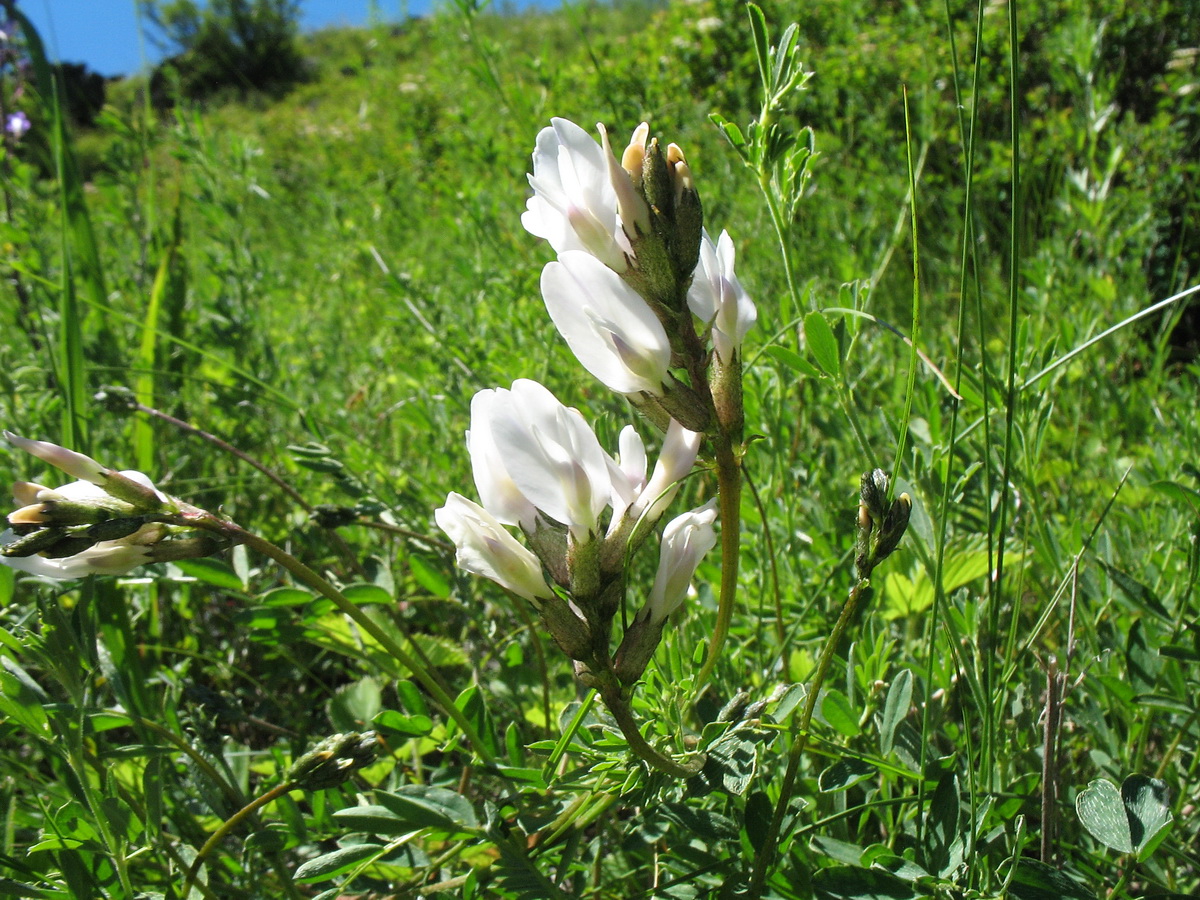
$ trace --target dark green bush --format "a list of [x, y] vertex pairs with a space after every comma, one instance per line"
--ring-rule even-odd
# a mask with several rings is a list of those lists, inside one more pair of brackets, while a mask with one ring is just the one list
[[159, 44], [178, 51], [158, 67], [152, 80], [152, 92], [157, 104], [166, 105], [176, 96], [196, 101], [230, 93], [244, 99], [250, 93], [264, 93], [278, 97], [302, 78], [305, 64], [297, 46], [299, 3], [295, 0], [213, 0], [203, 7], [191, 0], [143, 0], [142, 9], [160, 33]]

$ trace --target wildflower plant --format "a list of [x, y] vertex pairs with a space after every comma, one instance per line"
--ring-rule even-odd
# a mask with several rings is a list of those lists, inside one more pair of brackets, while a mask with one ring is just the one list
[[[619, 431], [615, 446], [604, 446], [583, 413], [536, 381], [521, 377], [473, 395], [465, 441], [477, 499], [452, 490], [433, 518], [452, 543], [458, 567], [494, 583], [531, 609], [569, 663], [577, 682], [600, 698], [625, 740], [621, 745], [675, 786], [717, 777], [706, 765], [717, 752], [755, 757], [752, 743], [724, 734], [761, 715], [766, 701], [750, 706], [732, 699], [713, 729], [702, 727], [665, 749], [646, 737], [635, 713], [635, 695], [674, 617], [688, 614], [696, 573], [719, 545], [717, 607], [709, 641], [688, 688], [690, 701], [703, 694], [721, 656], [738, 596], [743, 459], [747, 451], [743, 402], [744, 346], [759, 312], [737, 274], [734, 238], [706, 220], [695, 176], [680, 146], [661, 143], [642, 122], [618, 154], [603, 124], [594, 138], [573, 122], [556, 117], [536, 137], [523, 227], [547, 242], [557, 256], [541, 271], [540, 290], [549, 319], [585, 371], [628, 402], [631, 413], [658, 436], [648, 443], [632, 421]], [[38, 577], [60, 580], [126, 574], [141, 566], [188, 560], [238, 546], [258, 551], [341, 614], [400, 671], [411, 676], [448, 717], [446, 748], [461, 737], [488, 777], [508, 777], [487, 717], [475, 714], [472, 688], [453, 698], [411, 634], [361, 608], [338, 581], [228, 518], [168, 494], [142, 471], [110, 469], [82, 453], [5, 432], [10, 445], [76, 479], [58, 488], [23, 480], [12, 487], [16, 506], [0, 539], [0, 562]], [[739, 878], [749, 898], [761, 896], [783, 829], [820, 690], [839, 643], [867, 596], [873, 569], [900, 544], [912, 505], [880, 469], [861, 481], [853, 589], [816, 665], [789, 751], [788, 769], [773, 807], [762, 793], [756, 814], [762, 823]], [[386, 857], [432, 820], [450, 835], [486, 836], [503, 856], [521, 857], [525, 844], [489, 800], [485, 827], [453, 792], [436, 789], [394, 804], [343, 810], [345, 822], [400, 835], [393, 845], [358, 843], [302, 865], [300, 873], [338, 874]], [[236, 827], [293, 790], [320, 792], [370, 767], [384, 740], [375, 730], [342, 727], [283, 769], [282, 781], [234, 811], [179, 869], [183, 896], [211, 895], [202, 874], [206, 861]], [[803, 83], [790, 37], [786, 43], [779, 97]], [[713, 494], [693, 509], [674, 509], [682, 484], [691, 477]], [[113, 408], [156, 413], [138, 401], [109, 394]], [[766, 123], [751, 132], [751, 140], [772, 141]]]

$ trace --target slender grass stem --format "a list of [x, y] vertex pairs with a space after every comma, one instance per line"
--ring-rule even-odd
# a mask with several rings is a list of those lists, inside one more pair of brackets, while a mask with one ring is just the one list
[[860, 604], [870, 588], [869, 580], [861, 577], [851, 590], [832, 632], [824, 645], [816, 670], [809, 684], [804, 706], [794, 732], [795, 738], [789, 751], [788, 761], [779, 794], [768, 830], [755, 856], [751, 881], [746, 895], [749, 900], [757, 900], [762, 896], [769, 867], [773, 863], [783, 822], [792, 799], [799, 771], [800, 762], [806, 748], [815, 707], [836, 651], [849, 625], [854, 619]]

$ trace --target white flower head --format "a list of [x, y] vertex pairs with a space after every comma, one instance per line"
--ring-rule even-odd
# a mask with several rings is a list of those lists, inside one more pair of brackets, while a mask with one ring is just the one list
[[700, 320], [712, 325], [714, 349], [722, 361], [728, 362], [740, 348], [745, 336], [758, 317], [756, 307], [740, 284], [734, 271], [735, 249], [732, 240], [726, 231], [722, 231], [716, 244], [705, 230], [702, 235], [699, 259], [687, 297], [689, 308]]
[[[533, 157], [533, 174], [528, 177], [533, 193], [522, 216], [522, 225], [533, 235], [546, 239], [557, 253], [573, 250], [586, 251], [617, 272], [624, 272], [633, 252], [620, 215], [621, 208], [632, 209], [632, 183], [613, 157], [611, 149], [598, 143], [583, 129], [566, 119], [552, 118], [550, 126], [538, 134]], [[618, 172], [625, 181], [615, 181]]]
[[612, 390], [625, 394], [643, 392], [661, 396], [667, 379], [671, 356], [671, 348], [665, 329], [646, 301], [615, 272], [591, 255], [578, 251], [564, 251], [558, 261], [547, 264], [542, 273], [541, 286], [544, 302], [556, 327], [585, 369]]
[[537, 557], [513, 537], [494, 516], [485, 509], [462, 495], [450, 493], [444, 506], [435, 511], [435, 521], [456, 545], [456, 563], [465, 571], [488, 578], [514, 593], [532, 602], [552, 598], [554, 594], [546, 583]]

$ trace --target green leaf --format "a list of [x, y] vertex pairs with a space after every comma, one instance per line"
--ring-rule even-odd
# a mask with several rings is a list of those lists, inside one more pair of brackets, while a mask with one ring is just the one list
[[804, 319], [804, 329], [806, 344], [818, 368], [829, 375], [838, 376], [841, 370], [840, 353], [837, 340], [825, 317], [819, 312], [811, 312]]
[[1151, 483], [1149, 487], [1177, 502], [1190, 507], [1193, 514], [1200, 514], [1200, 491], [1171, 481], [1160, 480]]
[[880, 754], [886, 757], [892, 750], [897, 727], [907, 716], [910, 708], [913, 686], [913, 676], [910, 670], [906, 669], [899, 672], [890, 685], [881, 716], [880, 729]]
[[1137, 852], [1140, 859], [1144, 850], [1147, 856], [1160, 841], [1172, 819], [1168, 803], [1169, 790], [1164, 782], [1142, 775], [1131, 775], [1125, 779], [1120, 789], [1105, 779], [1094, 780], [1076, 799], [1076, 809], [1082, 823], [1089, 833], [1105, 846], [1123, 853]]
[[367, 676], [357, 682], [339, 688], [329, 703], [329, 717], [334, 726], [341, 731], [363, 731], [372, 720], [380, 713], [382, 704], [382, 688], [378, 680]]
[[861, 731], [858, 721], [858, 717], [845, 694], [835, 689], [828, 689], [821, 701], [821, 716], [827, 724], [844, 736], [851, 737], [858, 735]]
[[1132, 623], [1127, 637], [1126, 652], [1126, 671], [1129, 682], [1138, 693], [1147, 693], [1153, 690], [1161, 664], [1156, 647], [1152, 647], [1147, 639], [1144, 620], [1139, 618]]
[[766, 353], [773, 358], [797, 372], [807, 377], [825, 377], [823, 373], [806, 360], [803, 356], [785, 347], [777, 345], [773, 345], [766, 348]]
[[299, 606], [311, 602], [314, 598], [314, 594], [295, 588], [276, 588], [265, 593], [258, 598], [258, 604], [267, 607], [282, 607]]
[[408, 819], [402, 818], [390, 809], [380, 805], [365, 805], [338, 810], [333, 813], [334, 819], [347, 830], [365, 832], [373, 835], [392, 837], [408, 834], [421, 830], [422, 826], [417, 825]]
[[413, 829], [431, 827], [454, 833], [462, 831], [473, 832], [479, 828], [478, 821], [469, 801], [456, 792], [443, 788], [421, 785], [407, 785], [392, 793], [380, 791], [376, 792], [376, 801], [400, 819], [410, 824]]
[[1172, 622], [1172, 618], [1155, 593], [1128, 574], [1102, 561], [1101, 564], [1119, 591], [1118, 596], [1123, 596], [1131, 601], [1133, 608], [1139, 611], [1150, 611], [1165, 621]]
[[1021, 858], [1018, 861], [1010, 883], [1008, 893], [1017, 900], [1097, 900], [1097, 895], [1089, 891], [1060, 870], [1032, 859]]
[[764, 791], [755, 791], [747, 797], [744, 816], [744, 826], [751, 845], [757, 852], [764, 846], [773, 814], [773, 805]]
[[813, 887], [817, 898], [835, 900], [917, 900], [924, 895], [909, 884], [889, 873], [879, 870], [845, 866], [834, 866], [818, 870], [813, 877]]
[[394, 710], [385, 710], [374, 717], [371, 724], [373, 728], [388, 735], [395, 735], [405, 738], [424, 737], [430, 734], [433, 728], [433, 721], [426, 715], [416, 715], [408, 716]]
[[202, 559], [179, 560], [174, 563], [183, 573], [204, 583], [217, 587], [237, 592], [245, 592], [246, 586], [242, 580], [229, 565], [219, 559], [200, 558]]
[[943, 877], [949, 877], [963, 862], [964, 836], [961, 832], [962, 822], [962, 808], [958, 778], [954, 771], [950, 771], [943, 774], [933, 794], [926, 818], [925, 843], [925, 864], [930, 871]]
[[329, 880], [353, 869], [365, 861], [381, 855], [385, 847], [379, 844], [359, 844], [341, 848], [304, 863], [296, 869], [295, 878], [296, 883], [305, 884]]
[[408, 561], [410, 570], [416, 582], [436, 598], [446, 599], [451, 593], [450, 585], [442, 574], [419, 556], [414, 554], [409, 557]]
[[357, 584], [346, 587], [342, 592], [344, 596], [356, 605], [390, 605], [394, 603], [393, 597], [385, 590], [377, 585], [369, 584]]
[[827, 793], [834, 793], [843, 791], [871, 776], [878, 774], [878, 768], [862, 760], [848, 757], [839, 760], [821, 772], [818, 778], [818, 786], [821, 791]]
[[470, 721], [476, 732], [487, 745], [493, 756], [498, 755], [500, 751], [495, 730], [490, 713], [485, 702], [484, 695], [476, 685], [472, 685], [459, 694], [455, 701], [455, 705], [462, 711], [466, 718]]

